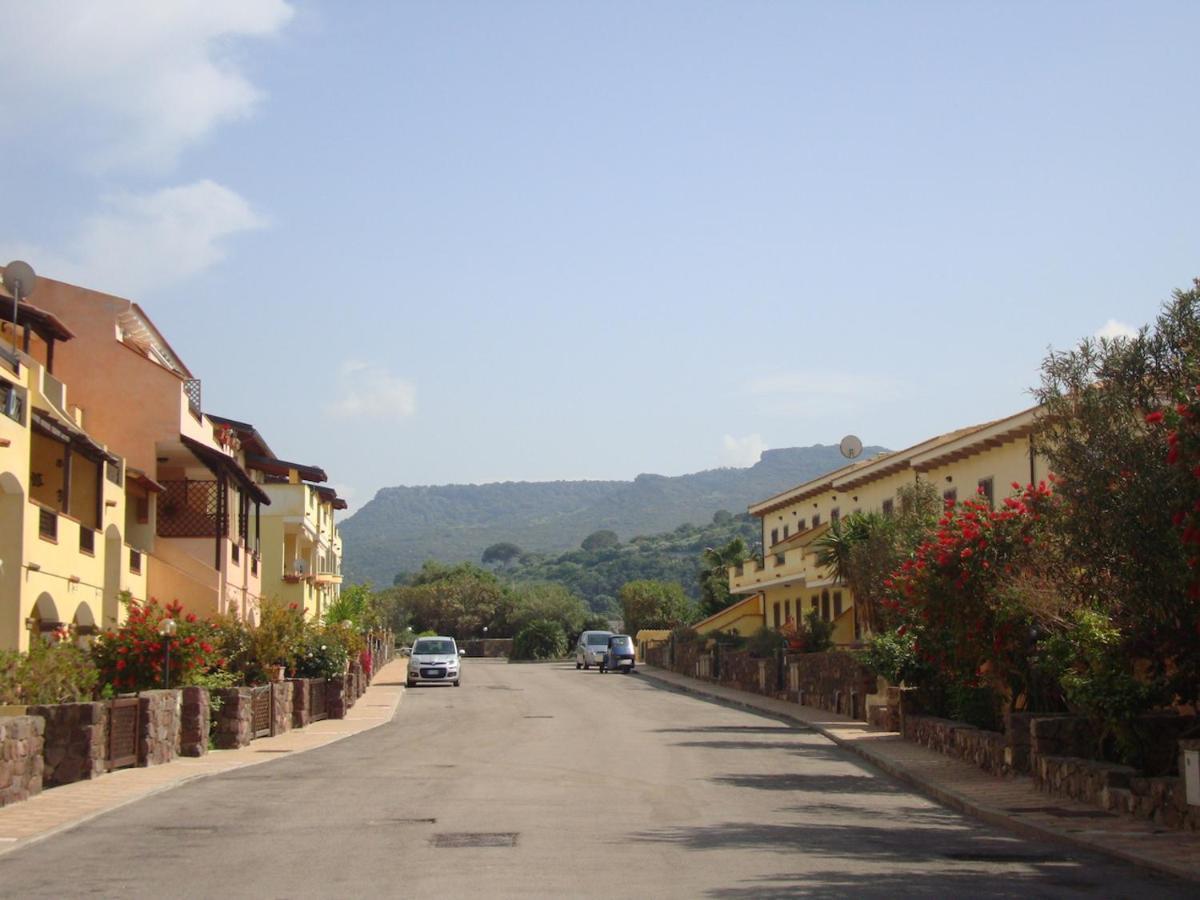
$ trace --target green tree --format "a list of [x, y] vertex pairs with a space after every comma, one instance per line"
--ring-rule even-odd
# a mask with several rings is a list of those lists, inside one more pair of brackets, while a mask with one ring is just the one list
[[729, 606], [732, 600], [729, 588], [729, 569], [744, 563], [749, 555], [743, 538], [736, 537], [723, 546], [717, 547], [706, 547], [702, 554], [702, 567], [700, 573], [700, 587], [701, 593], [700, 610], [701, 616], [710, 616]]
[[391, 620], [403, 619], [415, 632], [431, 631], [463, 638], [481, 635], [483, 626], [488, 626], [490, 636], [511, 636], [511, 617], [516, 604], [514, 595], [494, 574], [469, 563], [448, 566], [428, 561], [414, 577], [412, 584], [387, 590], [383, 601], [388, 607]]
[[565, 639], [583, 630], [583, 623], [589, 611], [582, 600], [561, 584], [544, 582], [515, 585], [512, 590], [516, 598], [511, 615], [511, 626], [514, 632], [518, 632], [533, 621], [555, 622], [561, 630]]
[[634, 635], [641, 629], [669, 629], [688, 624], [694, 619], [694, 609], [679, 583], [647, 580], [634, 580], [622, 586], [619, 595], [626, 633]]
[[557, 621], [535, 619], [525, 624], [514, 637], [512, 652], [512, 658], [529, 660], [556, 659], [566, 656], [567, 648], [566, 639]]
[[616, 533], [610, 530], [598, 530], [588, 535], [581, 543], [581, 548], [586, 551], [592, 552], [604, 549], [613, 548], [619, 546], [619, 539]]
[[487, 547], [482, 554], [482, 561], [485, 565], [496, 563], [507, 565], [522, 556], [523, 552], [519, 546], [510, 542], [498, 542]]

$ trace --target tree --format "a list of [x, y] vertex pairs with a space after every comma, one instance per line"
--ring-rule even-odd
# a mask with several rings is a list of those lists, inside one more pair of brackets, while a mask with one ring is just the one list
[[382, 602], [387, 605], [392, 622], [403, 617], [416, 632], [430, 631], [462, 638], [481, 635], [483, 626], [488, 626], [490, 635], [507, 636], [511, 634], [511, 618], [516, 602], [514, 595], [493, 574], [471, 563], [448, 566], [434, 562], [427, 562], [407, 586], [395, 587], [383, 593]]
[[645, 580], [635, 580], [623, 585], [619, 594], [625, 631], [633, 636], [641, 629], [669, 629], [690, 623], [693, 619], [693, 608], [679, 583]]
[[589, 612], [582, 599], [560, 584], [544, 582], [517, 585], [512, 588], [517, 600], [510, 616], [512, 630], [519, 632], [532, 622], [552, 622], [557, 624], [565, 639], [583, 630], [583, 623]]
[[523, 555], [522, 548], [511, 542], [498, 542], [487, 547], [482, 554], [482, 562], [486, 565], [493, 563], [499, 563], [506, 566]]
[[588, 535], [581, 544], [582, 549], [590, 552], [617, 547], [619, 544], [619, 539], [616, 533], [610, 530], [598, 530]]
[[701, 597], [700, 606], [701, 615], [706, 617], [712, 615], [729, 606], [732, 599], [729, 589], [729, 568], [745, 563], [748, 555], [746, 544], [740, 537], [736, 537], [723, 546], [715, 548], [711, 547], [705, 548], [702, 554], [702, 568], [700, 574]]

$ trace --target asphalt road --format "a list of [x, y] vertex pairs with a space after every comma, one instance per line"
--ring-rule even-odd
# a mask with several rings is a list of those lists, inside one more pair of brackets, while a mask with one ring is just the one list
[[467, 659], [462, 687], [434, 686], [409, 690], [390, 724], [320, 749], [185, 785], [120, 809], [0, 859], [0, 897], [410, 897], [432, 900], [463, 897], [1077, 897], [1195, 897], [1194, 887], [1061, 847], [1030, 842], [976, 823], [919, 796], [843, 753], [823, 737], [765, 717], [682, 695], [634, 676], [577, 672], [572, 665], [512, 665]]

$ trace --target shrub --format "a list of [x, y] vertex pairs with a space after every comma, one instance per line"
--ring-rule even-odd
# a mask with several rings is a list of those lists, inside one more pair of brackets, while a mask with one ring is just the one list
[[802, 652], [808, 653], [823, 652], [832, 648], [833, 644], [832, 636], [835, 627], [833, 622], [822, 619], [818, 611], [812, 610], [804, 617], [802, 626], [798, 629], [802, 647]]
[[296, 657], [293, 670], [297, 678], [335, 678], [341, 676], [347, 668], [349, 654], [342, 640], [341, 629], [327, 628], [323, 629], [309, 629], [305, 636], [301, 653]]
[[532, 660], [560, 658], [566, 654], [566, 640], [559, 623], [548, 620], [534, 620], [519, 631], [513, 641], [512, 658]]
[[769, 658], [774, 656], [778, 651], [784, 647], [784, 638], [778, 633], [763, 625], [749, 637], [746, 644], [750, 656], [754, 658]]
[[[125, 623], [102, 634], [92, 647], [92, 655], [102, 680], [109, 683], [117, 690], [134, 691], [162, 687], [164, 680], [165, 641], [169, 640], [170, 683], [177, 686], [193, 683], [194, 679], [224, 664], [213, 641], [215, 635], [213, 626], [190, 613], [185, 614], [178, 601], [162, 607], [154, 597], [144, 603], [126, 596], [128, 615]], [[174, 637], [168, 639], [159, 634], [160, 624], [169, 617], [177, 622], [177, 631]]]
[[862, 654], [862, 660], [875, 674], [884, 678], [892, 685], [899, 685], [905, 682], [914, 685], [928, 678], [929, 673], [928, 668], [918, 656], [916, 648], [916, 631], [906, 629], [903, 633], [895, 631], [884, 632], [873, 637]]
[[32, 705], [65, 703], [91, 699], [99, 674], [89, 652], [70, 642], [68, 634], [57, 635], [49, 643], [35, 639], [25, 654], [14, 651], [0, 651], [0, 704]]

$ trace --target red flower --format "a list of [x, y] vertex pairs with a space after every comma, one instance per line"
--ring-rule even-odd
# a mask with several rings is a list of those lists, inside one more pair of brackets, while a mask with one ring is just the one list
[[206, 642], [202, 642], [200, 646], [204, 653], [209, 653], [213, 652], [213, 646]]
[[1156, 424], [1162, 422], [1164, 418], [1164, 413], [1161, 411], [1155, 411], [1145, 415], [1145, 422], [1148, 424]]
[[118, 659], [115, 667], [117, 671], [123, 671], [126, 667], [126, 659]]

